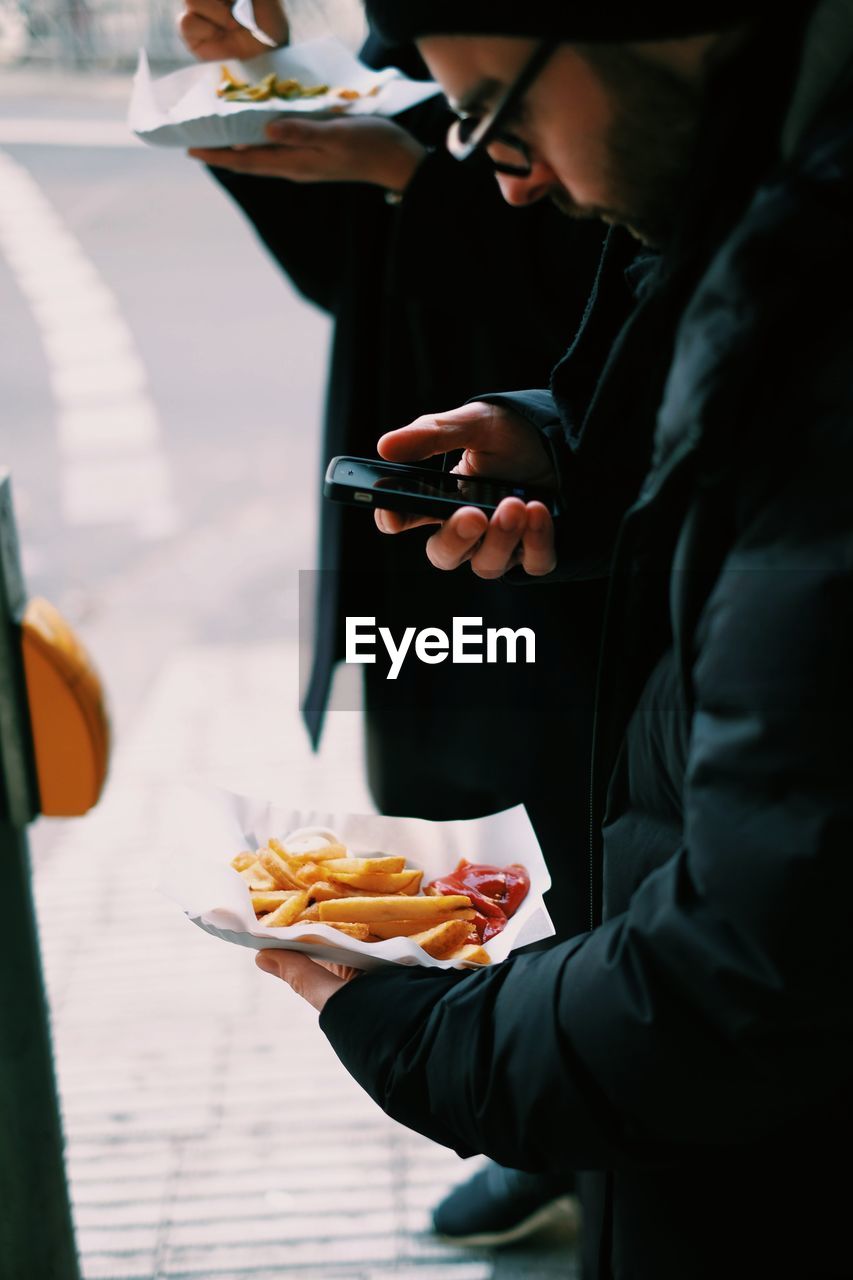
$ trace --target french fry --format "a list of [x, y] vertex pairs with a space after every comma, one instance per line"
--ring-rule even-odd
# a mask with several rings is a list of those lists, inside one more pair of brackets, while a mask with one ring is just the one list
[[241, 872], [252, 866], [257, 860], [257, 854], [249, 851], [244, 851], [237, 854], [231, 861], [231, 866], [239, 872]]
[[353, 922], [330, 922], [326, 921], [325, 924], [349, 936], [361, 941], [368, 941], [371, 932], [370, 927], [367, 923]]
[[291, 868], [286, 858], [271, 847], [267, 847], [259, 851], [259, 859], [263, 867], [279, 887], [301, 890], [305, 887]]
[[320, 864], [311, 862], [306, 863], [293, 867], [294, 874], [300, 881], [306, 887], [325, 879], [324, 864]]
[[233, 101], [235, 97], [239, 100], [262, 101], [268, 100], [276, 93], [276, 75], [271, 73], [261, 79], [257, 84], [251, 85], [242, 90], [232, 90], [226, 91], [228, 98]]
[[250, 891], [259, 891], [278, 887], [276, 881], [269, 875], [260, 862], [256, 860], [252, 865], [239, 873], [246, 881]]
[[319, 84], [311, 86], [304, 86], [298, 79], [284, 79], [275, 81], [275, 92], [277, 96], [285, 99], [321, 96], [329, 91], [329, 86], [325, 84]]
[[[323, 921], [336, 921], [367, 922], [396, 919], [400, 918], [401, 900], [399, 896], [378, 895], [373, 897], [361, 896], [319, 902], [319, 919]], [[431, 896], [414, 896], [406, 899], [405, 908], [409, 918], [427, 920], [438, 912], [445, 913], [472, 906], [468, 895]]]
[[306, 921], [319, 922], [319, 906], [316, 902], [310, 904], [300, 913], [299, 922]]
[[222, 96], [226, 93], [241, 90], [248, 88], [248, 83], [237, 79], [224, 63], [221, 67], [222, 82], [217, 90], [217, 95]]
[[428, 954], [436, 959], [445, 959], [450, 957], [458, 948], [464, 944], [470, 932], [470, 925], [464, 920], [445, 921], [445, 922], [417, 934], [410, 935], [411, 941], [415, 942]]
[[470, 921], [476, 916], [473, 910], [462, 909], [449, 914], [431, 916], [426, 919], [415, 920], [403, 918], [370, 922], [371, 932], [379, 939], [386, 939], [398, 936], [410, 936], [450, 920], [461, 920]]
[[293, 853], [284, 849], [279, 841], [270, 840], [269, 844], [279, 852], [285, 854], [289, 861], [296, 866], [309, 862], [321, 863], [333, 860], [339, 860], [345, 857], [347, 852], [346, 847], [337, 842], [301, 853]]
[[452, 958], [458, 961], [470, 964], [487, 965], [491, 963], [491, 958], [485, 948], [476, 944], [465, 944], [452, 953], [448, 958]]
[[401, 856], [390, 856], [386, 857], [363, 857], [338, 858], [325, 861], [325, 868], [330, 873], [336, 873], [343, 872], [347, 873], [362, 872], [398, 873], [405, 871], [405, 858]]
[[256, 913], [266, 913], [274, 910], [285, 901], [292, 897], [296, 891], [290, 890], [272, 889], [274, 890], [264, 890], [250, 893], [252, 905]]
[[285, 927], [293, 923], [308, 904], [308, 896], [305, 890], [295, 893], [272, 912], [260, 918], [259, 923], [269, 928]]
[[[329, 926], [357, 940], [366, 942], [372, 940], [368, 924], [363, 924], [340, 922], [334, 923], [324, 922]], [[335, 945], [330, 939], [314, 934], [299, 934], [294, 940], [301, 942], [308, 942], [326, 946]]]
[[395, 893], [416, 894], [423, 876], [422, 871], [412, 869], [395, 873], [365, 872], [328, 872], [327, 878], [335, 883], [341, 883], [350, 887], [388, 895]]
[[317, 881], [310, 886], [310, 896], [316, 902], [347, 897], [368, 896], [364, 890], [349, 887], [341, 883], [326, 881]]
[[267, 846], [272, 849], [282, 857], [285, 861], [289, 861], [291, 857], [290, 853], [282, 843], [277, 839], [271, 836], [267, 842]]

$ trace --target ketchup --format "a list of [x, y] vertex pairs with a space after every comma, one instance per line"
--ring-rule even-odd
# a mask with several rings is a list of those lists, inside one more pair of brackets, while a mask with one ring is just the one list
[[530, 879], [524, 867], [517, 863], [502, 867], [485, 864], [473, 864], [462, 858], [453, 872], [430, 883], [424, 890], [426, 895], [467, 894], [476, 913], [472, 923], [471, 941], [485, 942], [500, 932], [525, 898], [530, 888]]

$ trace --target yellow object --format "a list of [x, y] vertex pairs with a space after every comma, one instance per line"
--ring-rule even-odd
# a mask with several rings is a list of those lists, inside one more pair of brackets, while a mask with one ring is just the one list
[[22, 626], [22, 647], [42, 813], [49, 816], [75, 816], [85, 813], [98, 802], [108, 770], [110, 733], [101, 681], [86, 651], [65, 619], [50, 602], [36, 597], [27, 604]]

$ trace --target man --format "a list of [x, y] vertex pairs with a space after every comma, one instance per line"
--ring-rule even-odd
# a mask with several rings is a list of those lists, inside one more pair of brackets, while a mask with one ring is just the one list
[[[794, 4], [781, 13], [759, 2], [623, 5], [372, 0], [373, 17], [392, 35], [412, 35], [454, 105], [474, 116], [450, 137], [453, 150], [486, 146], [510, 200], [553, 194], [570, 214], [599, 213], [664, 250], [595, 387], [574, 384], [572, 362], [595, 329], [595, 305], [546, 397], [496, 397], [492, 410], [420, 421], [380, 442], [385, 456], [416, 457], [463, 446], [463, 470], [494, 469], [560, 484], [564, 512], [557, 531], [543, 506], [508, 499], [492, 521], [461, 511], [430, 537], [429, 558], [443, 568], [468, 560], [479, 574], [609, 573], [611, 588], [599, 681], [592, 782], [593, 911], [590, 931], [543, 955], [521, 957], [473, 975], [386, 970], [349, 980], [297, 956], [263, 952], [258, 961], [323, 1009], [321, 1025], [345, 1064], [392, 1116], [464, 1153], [479, 1151], [528, 1169], [587, 1169], [585, 1261], [589, 1277], [851, 1276], [846, 1224], [850, 1193], [853, 938], [848, 921], [853, 883], [853, 678], [853, 396], [849, 360], [853, 318], [853, 16], [849, 0]], [[638, 494], [623, 460], [649, 445], [652, 463]]]
[[[600, 259], [604, 230], [598, 223], [569, 223], [546, 203], [521, 211], [503, 203], [484, 155], [461, 167], [442, 147], [451, 114], [437, 96], [393, 121], [373, 118], [275, 122], [267, 146], [194, 151], [249, 219], [273, 257], [303, 293], [330, 314], [334, 323], [322, 466], [335, 454], [373, 455], [378, 431], [439, 403], [454, 404], [476, 389], [540, 383], [575, 332]], [[584, 924], [588, 891], [586, 796], [593, 685], [604, 593], [601, 582], [572, 583], [532, 593], [430, 570], [417, 539], [381, 539], [367, 513], [325, 502], [322, 511], [313, 666], [302, 710], [315, 747], [319, 740], [333, 666], [342, 657], [345, 616], [376, 615], [380, 624], [450, 627], [453, 616], [482, 616], [486, 627], [534, 628], [539, 642], [539, 666], [427, 666], [410, 661], [393, 683], [380, 663], [363, 667], [368, 782], [379, 810], [435, 819], [475, 817], [524, 801], [552, 869], [551, 912], [559, 938], [572, 937]], [[457, 1191], [436, 1217], [438, 1230], [456, 1239], [502, 1243], [548, 1223], [541, 1210], [566, 1196], [567, 1180], [491, 1170]], [[263, 52], [221, 0], [187, 0], [179, 30], [195, 57], [216, 61]], [[412, 44], [389, 46], [371, 33], [360, 56], [372, 66], [399, 65], [414, 77], [428, 74]], [[573, 765], [554, 757], [540, 728], [546, 698], [550, 712], [558, 700]], [[562, 663], [571, 669], [558, 690], [542, 691], [537, 681], [550, 638], [562, 642]], [[280, 45], [288, 39], [287, 17], [278, 0], [257, 0], [255, 18]], [[631, 304], [632, 293], [623, 280], [608, 323], [613, 337]], [[559, 787], [564, 807], [556, 812], [550, 797]]]

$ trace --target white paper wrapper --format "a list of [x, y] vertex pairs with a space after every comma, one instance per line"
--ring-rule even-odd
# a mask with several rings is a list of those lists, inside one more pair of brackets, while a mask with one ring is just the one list
[[[278, 947], [301, 951], [318, 958], [366, 969], [389, 963], [449, 968], [456, 962], [434, 960], [406, 937], [365, 944], [317, 922], [268, 930], [256, 921], [245, 882], [229, 863], [240, 850], [257, 848], [276, 836], [298, 851], [293, 833], [305, 827], [333, 832], [356, 855], [383, 853], [406, 857], [407, 863], [424, 871], [423, 884], [452, 871], [462, 856], [469, 861], [503, 865], [520, 862], [530, 874], [531, 890], [504, 930], [485, 945], [494, 963], [503, 959], [515, 948], [553, 935], [555, 931], [542, 897], [550, 886], [550, 875], [523, 805], [481, 819], [439, 822], [408, 818], [301, 811], [225, 791], [187, 789], [177, 793], [169, 825], [175, 839], [161, 873], [160, 887], [203, 930], [227, 941], [255, 949]], [[329, 938], [329, 945], [295, 941], [307, 932], [320, 939]], [[302, 848], [318, 847], [305, 832]]]
[[[218, 98], [215, 91], [222, 79], [220, 62], [200, 63], [157, 79], [152, 78], [145, 52], [141, 50], [129, 108], [129, 128], [145, 142], [155, 145], [189, 147], [228, 147], [238, 145], [269, 144], [264, 132], [266, 124], [285, 115], [324, 118], [339, 114], [393, 116], [435, 95], [439, 89], [435, 83], [411, 81], [393, 67], [376, 72], [360, 63], [341, 42], [330, 36], [265, 53], [244, 63], [233, 59], [225, 63], [234, 75], [254, 85], [273, 70], [279, 78], [295, 78], [306, 84], [330, 84], [329, 94], [290, 101], [278, 99], [265, 102], [234, 103]], [[344, 87], [365, 94], [378, 85], [378, 93], [347, 102], [336, 95]]]
[[271, 48], [275, 48], [276, 44], [263, 30], [259, 28], [256, 22], [252, 0], [237, 0], [232, 9], [232, 15], [236, 21], [246, 28], [255, 39]]

